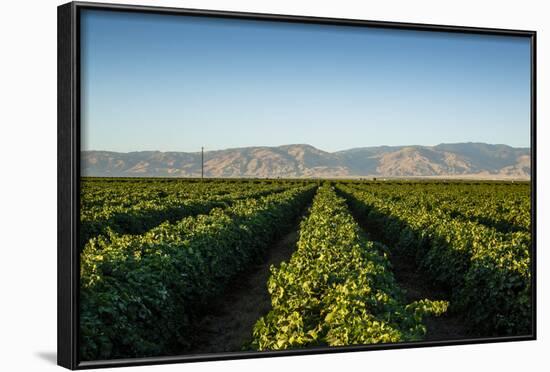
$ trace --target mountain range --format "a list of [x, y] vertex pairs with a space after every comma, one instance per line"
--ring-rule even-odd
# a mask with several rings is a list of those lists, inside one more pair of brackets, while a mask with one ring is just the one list
[[[458, 178], [493, 179], [530, 179], [531, 171], [530, 167], [531, 157], [530, 148], [516, 148], [505, 145], [494, 145], [482, 143], [456, 143], [431, 146], [383, 146], [356, 148], [337, 152], [327, 152], [306, 144], [296, 144], [273, 147], [247, 147], [204, 152], [204, 177], [299, 178], [333, 178], [384, 177], [410, 178], [423, 177]], [[106, 151], [82, 151], [81, 156], [81, 170], [83, 176], [135, 177], [201, 177], [201, 152], [175, 152], [143, 151], [126, 153]]]

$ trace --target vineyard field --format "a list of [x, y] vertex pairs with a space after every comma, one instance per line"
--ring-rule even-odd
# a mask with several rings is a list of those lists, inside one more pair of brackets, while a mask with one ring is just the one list
[[[532, 281], [531, 186], [529, 182], [393, 181], [286, 179], [203, 179], [121, 178], [83, 178], [81, 182], [79, 239], [80, 259], [80, 355], [83, 361], [174, 355], [200, 352], [196, 342], [206, 337], [241, 337], [232, 342], [241, 346], [234, 350], [221, 349], [216, 351], [258, 351], [424, 341], [434, 340], [434, 324], [459, 323], [462, 334], [448, 334], [448, 338], [528, 335], [532, 328]], [[250, 309], [246, 278], [256, 270], [264, 270], [268, 279], [258, 285], [266, 309]], [[398, 259], [405, 259], [428, 289], [413, 297], [408, 291], [421, 283], [404, 282]], [[290, 254], [281, 262], [270, 266], [265, 259], [271, 250], [280, 248], [284, 241]], [[249, 319], [232, 330], [215, 323], [227, 323], [229, 309], [241, 309], [237, 315]], [[227, 305], [225, 317], [217, 319], [220, 303]], [[289, 233], [297, 237], [289, 244]]]

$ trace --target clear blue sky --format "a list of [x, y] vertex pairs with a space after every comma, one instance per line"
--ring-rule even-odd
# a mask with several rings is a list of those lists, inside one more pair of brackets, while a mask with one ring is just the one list
[[530, 135], [530, 50], [528, 38], [521, 38], [294, 24], [85, 10], [82, 15], [82, 149], [122, 151], [156, 150], [165, 151], [199, 151], [202, 145], [208, 150], [250, 146], [306, 143], [327, 151], [335, 151], [364, 146], [417, 144], [422, 145], [470, 141], [528, 147]]

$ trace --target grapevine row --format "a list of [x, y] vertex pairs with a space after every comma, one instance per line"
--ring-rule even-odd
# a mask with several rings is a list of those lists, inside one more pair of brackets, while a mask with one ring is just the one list
[[125, 357], [140, 357], [181, 352], [192, 340], [190, 330], [193, 322], [210, 300], [221, 293], [230, 278], [260, 256], [273, 239], [285, 231], [313, 196], [315, 186], [310, 185], [259, 198], [240, 200], [227, 209], [213, 209], [210, 214], [184, 218], [176, 224], [163, 223], [142, 235], [122, 235], [112, 234], [92, 239], [81, 254], [80, 327], [80, 352], [82, 360], [96, 360]]
[[421, 318], [428, 314], [440, 314], [447, 310], [447, 302], [423, 300], [407, 305], [390, 269], [390, 265], [386, 255], [382, 253], [385, 248], [366, 239], [358, 225], [348, 211], [344, 200], [336, 195], [332, 186], [322, 186], [315, 198], [308, 217], [300, 224], [300, 235], [297, 249], [287, 264], [283, 262], [279, 268], [271, 268], [272, 274], [268, 282], [268, 290], [271, 296], [272, 310], [257, 322], [253, 331], [253, 346], [259, 350], [283, 349], [319, 345], [333, 346], [408, 341], [421, 339], [426, 330]]
[[214, 208], [225, 208], [236, 200], [259, 197], [286, 190], [292, 186], [275, 186], [267, 185], [243, 191], [236, 188], [230, 190], [226, 189], [225, 193], [220, 195], [219, 191], [204, 195], [197, 195], [193, 198], [178, 195], [158, 198], [151, 196], [157, 194], [151, 189], [144, 200], [132, 201], [115, 205], [107, 204], [103, 206], [86, 209], [81, 212], [80, 239], [81, 248], [92, 238], [105, 233], [110, 229], [121, 234], [141, 234], [165, 221], [174, 222], [185, 217], [207, 213]]
[[392, 197], [390, 192], [380, 193], [369, 187], [352, 187], [339, 184], [338, 188], [349, 201], [354, 210], [383, 235], [386, 241], [393, 246], [415, 255], [421, 267], [435, 280], [452, 289], [452, 308], [465, 315], [465, 322], [475, 331], [483, 334], [504, 335], [529, 333], [531, 320], [530, 236], [526, 231], [503, 233], [479, 223], [457, 219], [444, 209], [439, 208], [439, 204], [435, 198], [432, 203], [419, 202], [413, 193], [405, 197]]

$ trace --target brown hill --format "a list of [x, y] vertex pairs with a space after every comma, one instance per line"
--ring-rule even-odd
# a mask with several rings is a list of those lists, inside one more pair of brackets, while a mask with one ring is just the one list
[[[287, 178], [302, 177], [325, 178], [358, 177], [436, 177], [502, 179], [529, 179], [531, 174], [530, 165], [530, 150], [526, 148], [515, 148], [504, 145], [491, 145], [480, 143], [461, 143], [459, 144], [443, 144], [435, 146], [387, 146], [360, 148], [332, 153], [326, 152], [309, 145], [301, 144], [272, 147], [248, 147], [205, 152], [205, 160], [204, 169], [206, 177], [230, 177]], [[201, 153], [168, 152], [148, 151], [124, 153], [101, 151], [84, 151], [81, 155], [81, 167], [83, 176], [106, 176], [199, 177], [201, 173]]]

